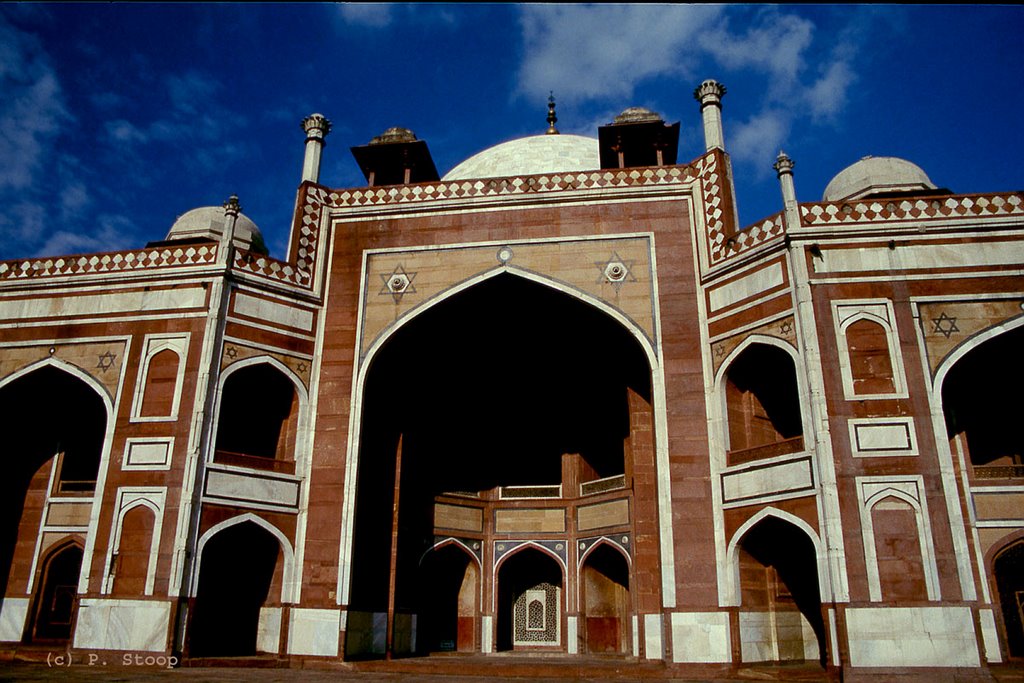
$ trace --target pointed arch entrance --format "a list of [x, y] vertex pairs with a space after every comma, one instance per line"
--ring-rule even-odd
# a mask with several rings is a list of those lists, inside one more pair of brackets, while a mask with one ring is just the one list
[[265, 526], [249, 520], [233, 524], [229, 522], [201, 540], [199, 567], [188, 632], [188, 652], [190, 657], [217, 657], [250, 656], [257, 654], [258, 634], [262, 610], [277, 601], [282, 583], [286, 582], [285, 571], [286, 562], [279, 539]]
[[586, 555], [581, 565], [580, 586], [581, 590], [580, 607], [583, 626], [582, 633], [586, 652], [596, 654], [623, 654], [628, 652], [630, 641], [630, 613], [629, 570], [628, 561], [623, 552], [603, 541]]
[[[476, 651], [490, 652], [511, 640], [502, 634], [496, 569], [497, 545], [503, 540], [547, 542], [567, 547], [583, 527], [568, 510], [585, 502], [610, 503], [607, 514], [589, 511], [597, 527], [611, 524], [617, 533], [633, 534], [635, 523], [650, 524], [633, 551], [648, 566], [650, 611], [658, 609], [660, 586], [657, 520], [630, 518], [632, 495], [657, 500], [651, 363], [635, 332], [597, 307], [546, 284], [503, 273], [459, 291], [412, 318], [385, 340], [373, 357], [363, 381], [350, 570], [344, 596], [348, 598], [346, 657], [402, 654], [403, 644], [417, 642], [411, 651], [430, 649], [423, 635], [431, 596], [420, 579], [419, 558], [440, 539], [453, 536], [478, 549], [482, 567]], [[558, 583], [562, 596], [561, 618], [579, 619], [575, 568]], [[559, 647], [573, 652], [560, 631]]]
[[478, 650], [481, 579], [481, 573], [478, 561], [466, 548], [454, 543], [449, 543], [429, 550], [421, 562], [421, 578], [420, 593], [423, 597], [419, 614], [418, 632], [422, 634], [417, 643], [417, 651], [421, 654], [436, 652], [474, 652]]
[[543, 649], [559, 649], [563, 648], [564, 592], [564, 578], [561, 566], [552, 556], [536, 548], [527, 547], [504, 559], [498, 568], [497, 585], [497, 651], [525, 651]]
[[745, 662], [817, 661], [824, 666], [827, 659], [827, 640], [822, 608], [822, 594], [815, 543], [804, 531], [776, 514], [766, 514], [747, 528], [741, 529], [731, 551], [738, 577], [741, 660]]
[[83, 547], [77, 542], [64, 542], [47, 554], [43, 562], [39, 588], [37, 592], [30, 638], [34, 642], [64, 642], [69, 641], [77, 608], [77, 586], [83, 558]]
[[[67, 639], [59, 625], [67, 617], [73, 621], [77, 603], [78, 573], [71, 582], [69, 573], [76, 565], [80, 574], [83, 557], [81, 545], [67, 546], [59, 557], [52, 554], [38, 562], [33, 562], [37, 546], [37, 537], [47, 501], [62, 498], [90, 499], [94, 494], [106, 445], [110, 403], [99, 387], [80, 369], [52, 358], [0, 382], [0, 412], [4, 424], [0, 453], [4, 463], [4, 476], [0, 478], [0, 588], [5, 596], [23, 598], [29, 590], [37, 607], [48, 601], [39, 593], [46, 590], [46, 576], [59, 576], [59, 583], [51, 586], [58, 600], [52, 618], [36, 610], [33, 624], [26, 626], [25, 638], [34, 638], [41, 625], [44, 640]], [[73, 585], [72, 599], [68, 600], [67, 585]], [[62, 613], [65, 606], [72, 610], [70, 615]]]

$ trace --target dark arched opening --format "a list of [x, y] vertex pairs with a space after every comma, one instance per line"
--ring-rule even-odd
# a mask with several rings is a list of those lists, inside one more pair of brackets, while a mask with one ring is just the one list
[[630, 620], [629, 567], [624, 555], [603, 542], [588, 555], [583, 563], [580, 581], [581, 587], [581, 611], [584, 623], [583, 635], [587, 652], [598, 654], [615, 653], [622, 654], [628, 651], [630, 640]]
[[418, 613], [418, 649], [421, 653], [442, 652], [472, 652], [477, 650], [477, 635], [480, 605], [480, 572], [477, 564], [469, 553], [455, 545], [449, 545], [429, 552], [424, 558], [422, 564], [422, 583], [420, 593], [422, 600]]
[[47, 642], [66, 641], [70, 639], [77, 607], [77, 590], [83, 556], [83, 550], [81, 546], [73, 542], [65, 544], [50, 552], [42, 564], [42, 570], [36, 596], [31, 641], [36, 642]]
[[805, 533], [792, 524], [774, 517], [767, 517], [748, 530], [740, 541], [738, 554], [741, 598], [740, 632], [742, 662], [818, 660], [824, 667], [826, 660], [826, 636], [821, 604], [816, 554], [813, 542]]
[[965, 458], [973, 467], [975, 478], [992, 479], [1024, 476], [1024, 431], [1019, 428], [1020, 417], [1024, 411], [1024, 401], [1019, 387], [1024, 386], [1024, 359], [1019, 351], [1024, 345], [1024, 328], [1018, 327], [986, 341], [971, 350], [952, 366], [942, 385], [943, 406], [949, 439], [959, 441], [961, 452], [966, 451]]
[[802, 426], [796, 370], [792, 357], [783, 350], [769, 344], [753, 343], [744, 349], [730, 364], [726, 374], [726, 401], [729, 443], [728, 461], [730, 465], [801, 451], [803, 447]]
[[503, 561], [499, 568], [497, 582], [497, 651], [557, 648], [562, 647], [563, 577], [561, 568], [556, 560], [549, 555], [534, 548], [525, 548]]
[[[417, 612], [429, 596], [422, 595], [419, 561], [426, 549], [452, 532], [438, 521], [441, 501], [450, 506], [467, 502], [478, 510], [496, 506], [513, 496], [544, 489], [549, 507], [580, 494], [582, 485], [612, 479], [605, 491], [616, 488], [635, 492], [633, 474], [638, 462], [646, 469], [642, 482], [635, 484], [653, 499], [654, 463], [650, 369], [643, 347], [624, 326], [598, 308], [551, 287], [505, 273], [477, 284], [429, 308], [394, 333], [374, 357], [364, 385], [346, 650], [347, 656], [382, 655], [389, 636], [395, 644], [407, 639], [399, 631], [399, 615]], [[461, 522], [459, 537], [481, 541], [495, 529]], [[382, 615], [395, 614], [393, 631], [387, 634]], [[492, 596], [491, 576], [482, 576], [484, 596]], [[389, 541], [397, 530], [394, 558]], [[398, 490], [398, 522], [393, 511]], [[422, 643], [422, 625], [415, 639]]]
[[106, 433], [107, 413], [104, 402], [96, 390], [70, 373], [51, 366], [44, 366], [14, 380], [0, 388], [0, 431], [4, 435], [0, 445], [5, 470], [0, 480], [0, 586], [6, 589], [6, 595], [24, 595], [29, 577], [29, 570], [47, 494], [56, 497], [91, 496], [94, 492]]
[[1024, 657], [1024, 541], [1018, 541], [1002, 551], [996, 556], [993, 565], [1008, 652], [1012, 658]]
[[298, 423], [299, 402], [294, 384], [286, 375], [269, 363], [258, 363], [232, 372], [225, 380], [219, 408], [215, 454], [215, 462], [293, 473]]
[[278, 538], [256, 523], [247, 521], [227, 528], [213, 535], [204, 546], [199, 569], [199, 579], [189, 627], [189, 656], [194, 657], [255, 656], [261, 609], [274, 598], [269, 594], [282, 556]]

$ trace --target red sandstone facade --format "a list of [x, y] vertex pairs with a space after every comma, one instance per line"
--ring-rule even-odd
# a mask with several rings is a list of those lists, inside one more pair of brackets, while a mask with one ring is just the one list
[[[722, 88], [707, 82], [700, 89], [708, 150], [689, 164], [675, 164], [674, 128], [637, 110], [601, 130], [602, 163], [590, 168], [464, 178], [419, 177], [426, 148], [396, 133], [357, 153], [371, 186], [334, 190], [316, 183], [326, 120], [307, 118], [307, 156], [287, 260], [262, 254], [235, 202], [203, 214], [221, 228], [130, 252], [0, 262], [0, 398], [9, 464], [0, 531], [0, 639], [9, 650], [56, 643], [81, 651], [176, 653], [190, 660], [258, 654], [311, 662], [504, 651], [605, 654], [663, 664], [666, 672], [810, 659], [833, 671], [983, 671], [990, 664], [1024, 656], [1021, 610], [1024, 504], [1019, 391], [1024, 294], [1024, 197], [1018, 192], [962, 196], [897, 176], [826, 202], [796, 203], [789, 159], [778, 160], [784, 211], [741, 230], [736, 224], [730, 167], [717, 117]], [[422, 156], [402, 173], [400, 150]]]

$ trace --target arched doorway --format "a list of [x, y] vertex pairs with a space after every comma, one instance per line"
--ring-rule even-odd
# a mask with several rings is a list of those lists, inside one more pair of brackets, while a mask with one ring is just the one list
[[[0, 587], [7, 596], [24, 596], [31, 580], [38, 587], [40, 577], [31, 577], [32, 558], [36, 550], [36, 540], [47, 498], [88, 498], [94, 494], [107, 430], [107, 405], [97, 389], [75, 375], [53, 364], [46, 364], [0, 386], [0, 414], [3, 420], [3, 438], [0, 443], [5, 472], [0, 479]], [[70, 562], [67, 555], [60, 562]], [[79, 567], [82, 552], [78, 549]], [[26, 636], [33, 636], [28, 628]]]
[[295, 458], [300, 402], [293, 381], [270, 362], [258, 362], [231, 371], [224, 380], [218, 412], [214, 460], [219, 463], [291, 473], [295, 473]]
[[498, 569], [497, 602], [497, 647], [498, 651], [549, 649], [561, 649], [564, 645], [562, 635], [562, 622], [564, 610], [563, 585], [563, 573], [558, 562], [548, 554], [531, 547], [516, 552], [502, 562]]
[[1019, 540], [1000, 552], [994, 559], [993, 566], [1008, 652], [1011, 657], [1019, 658], [1024, 656], [1024, 540]]
[[814, 544], [804, 532], [791, 523], [774, 516], [767, 516], [745, 532], [738, 545], [738, 554], [741, 605], [740, 620], [741, 659], [745, 662], [817, 661], [825, 666], [827, 650], [816, 555]]
[[257, 654], [257, 640], [261, 609], [275, 601], [273, 585], [280, 590], [282, 555], [279, 541], [270, 532], [254, 522], [245, 521], [216, 532], [203, 547], [200, 561], [198, 583], [189, 626], [189, 657], [218, 657], [251, 656]]
[[70, 639], [77, 607], [77, 588], [83, 556], [83, 548], [77, 542], [67, 542], [59, 546], [48, 554], [42, 565], [41, 579], [36, 595], [31, 640], [35, 642], [64, 642]]
[[1024, 403], [1019, 390], [1024, 382], [1024, 363], [1019, 350], [1024, 347], [1024, 327], [1018, 327], [985, 341], [969, 351], [952, 366], [942, 383], [943, 408], [949, 439], [958, 443], [953, 452], [963, 452], [975, 479], [994, 480], [1024, 477], [1024, 432], [1018, 427]]
[[[419, 610], [432, 596], [422, 594], [419, 560], [439, 539], [453, 536], [489, 549], [501, 538], [533, 539], [533, 531], [512, 512], [511, 496], [543, 498], [538, 507], [555, 518], [596, 481], [624, 491], [623, 496], [643, 495], [656, 499], [651, 371], [646, 352], [628, 328], [595, 306], [555, 288], [512, 274], [499, 274], [424, 309], [386, 339], [372, 359], [363, 381], [349, 586], [345, 656], [383, 655], [388, 644], [411, 640], [400, 629], [399, 617]], [[479, 624], [495, 624], [495, 575], [483, 571]], [[652, 519], [633, 552], [657, 560], [657, 521]], [[440, 523], [442, 507], [462, 514], [454, 527]], [[660, 576], [650, 576], [649, 596], [655, 604], [660, 593]], [[490, 629], [479, 638], [482, 651], [489, 651], [495, 643]], [[556, 521], [551, 528], [564, 535], [569, 530]], [[423, 623], [415, 637], [422, 647]], [[642, 466], [644, 477], [632, 478]], [[450, 566], [461, 577], [461, 566]]]
[[748, 345], [730, 362], [725, 374], [725, 399], [728, 430], [728, 465], [734, 465], [800, 451], [803, 447], [803, 431], [796, 369], [791, 355], [777, 346], [756, 342]]
[[586, 652], [596, 654], [624, 654], [630, 650], [630, 619], [629, 566], [624, 554], [606, 543], [601, 543], [586, 556], [581, 568], [580, 584], [581, 588], [580, 609], [584, 622], [583, 635]]
[[423, 584], [420, 591], [422, 601], [418, 611], [418, 649], [421, 653], [442, 652], [473, 652], [478, 650], [478, 638], [481, 584], [479, 567], [476, 560], [469, 552], [455, 544], [449, 544], [427, 553], [422, 562]]

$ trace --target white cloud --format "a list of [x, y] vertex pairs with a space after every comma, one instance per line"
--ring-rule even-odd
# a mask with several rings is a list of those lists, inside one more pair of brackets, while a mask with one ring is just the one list
[[855, 80], [855, 76], [849, 64], [844, 61], [838, 61], [829, 65], [824, 73], [806, 92], [806, 99], [812, 115], [815, 119], [832, 118], [839, 114], [845, 105], [847, 98], [846, 94], [850, 86]]
[[769, 74], [772, 89], [778, 91], [794, 83], [804, 65], [804, 54], [813, 39], [814, 26], [810, 21], [794, 15], [781, 15], [774, 7], [760, 11], [754, 23], [742, 32], [732, 33], [727, 20], [700, 36], [700, 46], [720, 64], [729, 69], [754, 69]]
[[692, 76], [691, 70], [681, 56], [690, 50], [701, 32], [708, 29], [723, 13], [722, 6], [690, 5], [603, 5], [527, 5], [522, 9], [521, 22], [524, 57], [518, 76], [518, 93], [532, 97], [544, 95], [552, 89], [563, 99], [582, 100], [610, 97], [628, 98], [638, 83], [648, 77], [667, 73]]
[[381, 28], [390, 24], [393, 18], [393, 5], [389, 4], [367, 3], [341, 3], [338, 8], [342, 17], [347, 23], [376, 28]]
[[[763, 160], [774, 158], [783, 146], [791, 127], [791, 115], [777, 110], [767, 110], [759, 113], [734, 128], [727, 145], [733, 159], [758, 163], [760, 168]], [[767, 172], [768, 165], [764, 165], [762, 171]]]
[[18, 30], [0, 16], [0, 91], [3, 95], [0, 99], [0, 157], [4, 162], [0, 167], [0, 189], [20, 189], [28, 187], [34, 183], [47, 154], [51, 151], [54, 138], [60, 133], [61, 125], [72, 119], [65, 105], [61, 86], [45, 54], [34, 37]]
[[730, 74], [740, 73], [748, 82], [755, 77], [761, 97], [760, 108], [732, 130], [725, 143], [734, 157], [768, 167], [785, 138], [799, 121], [828, 122], [841, 116], [851, 86], [856, 80], [857, 43], [849, 36], [861, 34], [871, 18], [862, 12], [851, 12], [840, 36], [820, 31], [809, 18], [777, 7], [731, 7], [723, 5], [528, 5], [521, 9], [523, 52], [515, 94], [538, 99], [553, 89], [560, 101], [588, 101], [603, 107], [637, 104], [630, 101], [639, 85], [658, 77], [693, 88], [707, 74], [720, 74], [728, 84]]
[[137, 245], [137, 238], [133, 233], [134, 223], [124, 216], [105, 214], [98, 217], [98, 228], [94, 233], [73, 232], [61, 230], [52, 234], [37, 252], [36, 256], [44, 256], [121, 250]]

